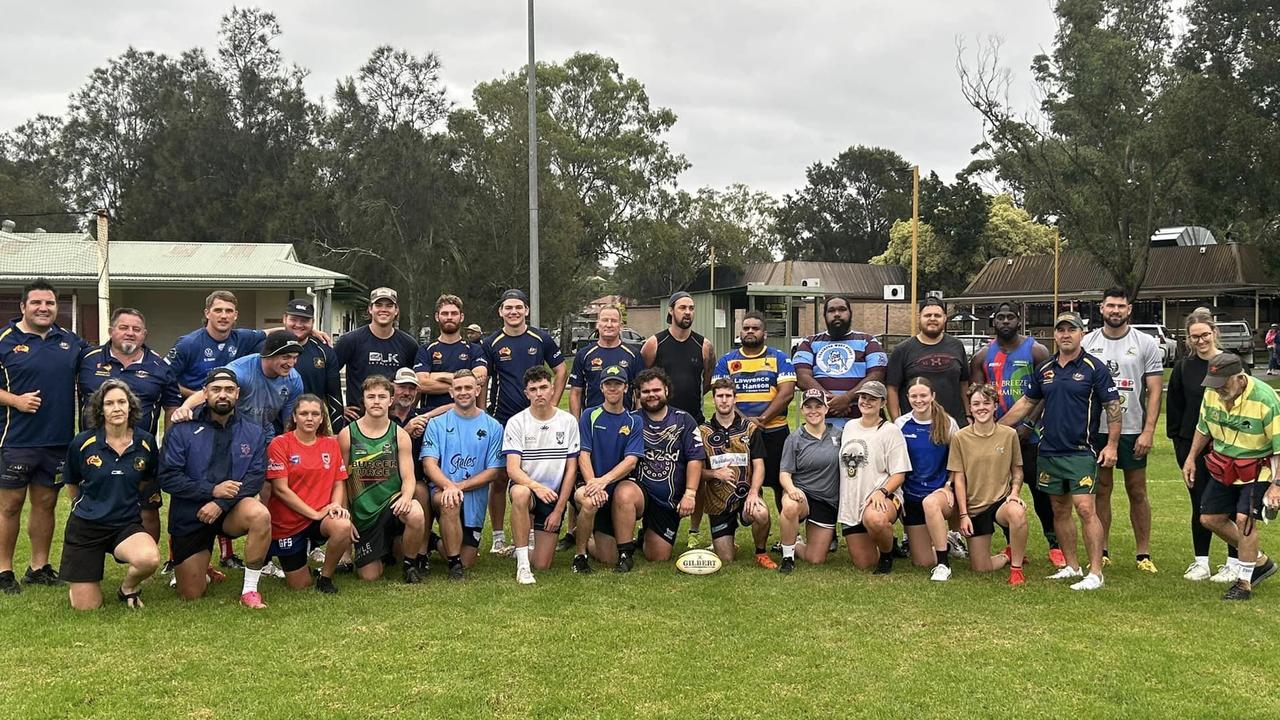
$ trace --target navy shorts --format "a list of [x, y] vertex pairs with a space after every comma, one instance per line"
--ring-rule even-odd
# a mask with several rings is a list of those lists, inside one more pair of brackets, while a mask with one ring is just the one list
[[322, 521], [315, 520], [297, 534], [287, 537], [273, 540], [270, 546], [268, 556], [278, 558], [282, 569], [287, 572], [299, 570], [306, 566], [308, 555], [311, 549], [322, 546], [326, 543], [328, 539], [321, 530]]
[[68, 517], [65, 528], [64, 541], [59, 573], [63, 580], [70, 583], [89, 582], [101, 582], [104, 572], [104, 555], [112, 555], [118, 564], [123, 562], [113, 555], [116, 547], [135, 534], [146, 533], [140, 523], [134, 522], [123, 525], [106, 525], [82, 519], [73, 514]]
[[682, 520], [675, 508], [662, 505], [650, 499], [646, 504], [643, 516], [643, 526], [646, 533], [652, 532], [669, 545], [674, 545]]
[[67, 452], [66, 446], [51, 446], [53, 447], [9, 448], [0, 451], [0, 489], [22, 489], [32, 484], [54, 489], [61, 488], [60, 476]]
[[[615, 531], [612, 516], [612, 506], [614, 495], [621, 480], [606, 485], [604, 489], [608, 499], [597, 509], [593, 524], [593, 533], [599, 533], [613, 537]], [[576, 493], [570, 498], [576, 510], [582, 510], [577, 500]]]

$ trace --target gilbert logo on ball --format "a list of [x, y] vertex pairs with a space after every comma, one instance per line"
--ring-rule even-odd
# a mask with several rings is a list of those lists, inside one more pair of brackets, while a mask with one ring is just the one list
[[674, 566], [681, 572], [692, 575], [708, 575], [716, 572], [721, 569], [723, 564], [719, 557], [712, 551], [704, 549], [696, 549], [687, 551], [678, 557]]

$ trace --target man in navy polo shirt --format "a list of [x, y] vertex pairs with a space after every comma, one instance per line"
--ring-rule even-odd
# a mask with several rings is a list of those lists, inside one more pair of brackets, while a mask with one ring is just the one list
[[206, 323], [200, 328], [179, 338], [165, 359], [174, 370], [184, 397], [194, 394], [202, 388], [206, 376], [212, 369], [225, 366], [235, 359], [256, 351], [266, 337], [266, 331], [235, 327], [238, 317], [238, 300], [232, 292], [217, 289], [206, 298], [204, 313]]
[[[599, 309], [596, 324], [598, 340], [586, 345], [577, 351], [569, 377], [570, 394], [569, 409], [576, 419], [585, 408], [602, 405], [604, 401], [601, 385], [605, 368], [616, 367], [624, 372], [623, 381], [629, 385], [644, 367], [637, 348], [627, 346], [621, 339], [621, 308], [611, 305]], [[634, 409], [633, 398], [628, 394], [623, 397], [623, 407], [629, 411]]]
[[[1040, 404], [1044, 403], [1037, 483], [1040, 489], [1051, 496], [1056, 534], [1066, 559], [1066, 565], [1049, 579], [1079, 579], [1083, 574], [1077, 559], [1076, 531], [1071, 509], [1081, 517], [1090, 564], [1090, 573], [1070, 587], [1074, 590], [1094, 590], [1103, 587], [1102, 563], [1103, 529], [1096, 512], [1094, 499], [1098, 466], [1113, 467], [1116, 463], [1122, 416], [1120, 397], [1106, 364], [1082, 349], [1084, 322], [1076, 312], [1063, 312], [1057, 316], [1055, 328], [1056, 355], [1036, 367], [1022, 397], [1001, 418], [1001, 423], [1013, 427]], [[1092, 433], [1105, 406], [1109, 439], [1098, 454], [1094, 454]]]
[[301, 378], [304, 393], [313, 394], [323, 399], [334, 431], [340, 428], [343, 418], [343, 404], [340, 375], [341, 367], [334, 349], [319, 337], [314, 328], [314, 308], [312, 303], [305, 299], [293, 299], [287, 303], [283, 316], [284, 326], [302, 346], [294, 368]]
[[[117, 308], [111, 315], [108, 342], [85, 352], [79, 361], [78, 386], [81, 401], [86, 408], [92, 394], [108, 379], [122, 380], [139, 400], [141, 411], [138, 427], [154, 436], [158, 434], [158, 421], [163, 411], [166, 421], [183, 399], [172, 367], [146, 345], [147, 329], [143, 312], [133, 308]], [[162, 503], [161, 493], [157, 489], [150, 497], [144, 498], [142, 508], [142, 525], [157, 542], [160, 536], [159, 509]]]
[[0, 332], [0, 516], [0, 592], [12, 594], [22, 591], [13, 572], [13, 558], [23, 505], [29, 493], [32, 502], [27, 531], [31, 546], [31, 561], [22, 581], [26, 584], [59, 585], [61, 581], [48, 560], [54, 525], [54, 512], [61, 483], [58, 479], [75, 426], [75, 380], [79, 358], [85, 345], [78, 336], [56, 325], [58, 299], [54, 287], [41, 278], [24, 287], [20, 305], [21, 317], [11, 321]]
[[[425, 408], [431, 412], [452, 405], [450, 390], [454, 373], [461, 369], [471, 370], [477, 384], [483, 388], [487, 378], [487, 365], [479, 346], [462, 338], [460, 334], [461, 324], [464, 320], [462, 300], [454, 294], [442, 294], [436, 301], [435, 318], [439, 332], [436, 340], [418, 350], [413, 369], [416, 373], [423, 396]], [[444, 409], [431, 415], [443, 414]]]

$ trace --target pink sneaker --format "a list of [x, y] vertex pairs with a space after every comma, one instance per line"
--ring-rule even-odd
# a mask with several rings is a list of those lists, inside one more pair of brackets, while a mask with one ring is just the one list
[[1012, 586], [1020, 586], [1025, 584], [1025, 577], [1022, 568], [1011, 568], [1009, 577], [1008, 584]]
[[249, 608], [256, 609], [263, 609], [267, 607], [258, 591], [252, 591], [242, 595], [240, 599], [241, 604]]
[[1062, 568], [1066, 566], [1066, 560], [1064, 554], [1060, 548], [1052, 548], [1049, 553], [1049, 559], [1052, 565], [1057, 568]]

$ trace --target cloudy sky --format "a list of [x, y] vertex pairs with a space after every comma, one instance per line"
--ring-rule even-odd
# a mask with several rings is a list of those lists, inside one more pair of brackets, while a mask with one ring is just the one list
[[[537, 0], [537, 52], [539, 60], [561, 60], [580, 50], [615, 57], [624, 73], [644, 82], [653, 104], [672, 108], [679, 118], [669, 140], [693, 165], [680, 181], [686, 187], [742, 182], [780, 195], [803, 185], [805, 167], [857, 144], [886, 146], [948, 179], [969, 161], [969, 149], [981, 139], [981, 123], [961, 98], [955, 67], [957, 41], [972, 49], [992, 35], [1003, 40], [1002, 60], [1013, 72], [1014, 101], [1028, 105], [1031, 58], [1051, 45], [1054, 26], [1049, 0], [917, 0], [900, 4], [875, 0], [817, 0], [786, 2], [758, 0]], [[437, 52], [452, 101], [466, 105], [474, 84], [520, 68], [526, 59], [526, 3], [520, 0], [300, 1], [259, 3], [277, 15], [284, 32], [279, 44], [287, 60], [309, 70], [308, 89], [314, 96], [329, 95], [337, 78], [354, 73], [375, 46], [386, 43], [418, 53]], [[214, 0], [120, 1], [107, 4], [95, 1], [24, 3], [6, 9], [0, 44], [0, 129], [8, 129], [38, 113], [61, 114], [69, 93], [81, 85], [90, 71], [129, 46], [175, 54], [194, 45], [214, 49], [218, 20], [232, 6]]]

